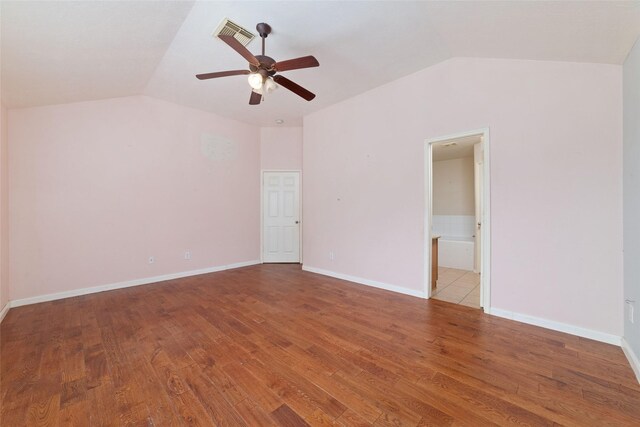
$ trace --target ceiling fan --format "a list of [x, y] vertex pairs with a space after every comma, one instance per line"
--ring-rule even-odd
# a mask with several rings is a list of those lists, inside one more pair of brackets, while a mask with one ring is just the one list
[[263, 99], [264, 94], [272, 92], [279, 84], [308, 101], [315, 99], [315, 94], [283, 76], [275, 73], [285, 71], [319, 66], [319, 62], [312, 56], [306, 56], [288, 60], [276, 62], [273, 58], [265, 55], [265, 40], [271, 31], [271, 27], [265, 23], [260, 23], [255, 27], [262, 39], [262, 54], [254, 56], [250, 51], [231, 35], [219, 35], [218, 37], [246, 59], [249, 63], [249, 70], [234, 70], [201, 74], [195, 76], [201, 80], [238, 75], [248, 75], [248, 80], [252, 89], [249, 104], [254, 105], [260, 104]]

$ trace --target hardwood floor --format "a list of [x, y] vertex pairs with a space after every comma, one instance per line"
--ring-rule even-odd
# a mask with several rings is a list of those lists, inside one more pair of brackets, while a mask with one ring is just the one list
[[410, 297], [305, 272], [295, 265], [263, 265], [11, 309], [1, 326], [1, 426], [62, 425], [91, 426], [128, 425], [161, 426], [186, 425], [256, 426], [269, 425], [421, 426], [556, 425], [581, 426], [640, 425], [640, 388], [620, 348], [483, 314], [479, 309]]

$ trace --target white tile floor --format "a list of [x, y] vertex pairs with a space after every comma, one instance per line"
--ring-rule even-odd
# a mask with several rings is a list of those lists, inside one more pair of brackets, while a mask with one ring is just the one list
[[432, 298], [440, 300], [472, 307], [476, 308], [480, 308], [480, 275], [471, 271], [460, 270], [451, 268], [438, 267], [438, 277]]

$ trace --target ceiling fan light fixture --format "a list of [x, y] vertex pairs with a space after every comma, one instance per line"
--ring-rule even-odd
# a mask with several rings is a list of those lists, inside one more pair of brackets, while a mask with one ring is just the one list
[[249, 84], [252, 88], [257, 90], [262, 88], [264, 82], [264, 78], [261, 74], [256, 72], [257, 73], [250, 73], [248, 76], [248, 80]]
[[254, 55], [233, 34], [221, 33], [217, 34], [218, 38], [242, 56], [249, 64], [249, 70], [233, 70], [200, 74], [195, 75], [200, 80], [204, 80], [228, 76], [247, 75], [249, 84], [252, 90], [249, 101], [249, 105], [257, 105], [264, 101], [265, 96], [281, 86], [308, 101], [315, 99], [315, 94], [283, 76], [277, 73], [285, 71], [315, 67], [319, 66], [317, 59], [310, 55], [282, 61], [277, 61], [270, 57], [265, 55], [265, 39], [271, 32], [271, 27], [265, 23], [259, 23], [256, 28], [262, 40], [262, 55]]
[[279, 87], [271, 77], [268, 77], [265, 81], [263, 86], [263, 90], [267, 93], [271, 93], [276, 89]]
[[263, 96], [272, 93], [276, 88], [277, 90], [278, 86], [272, 78], [269, 77], [265, 78], [264, 83], [258, 88], [253, 88], [253, 85], [252, 88], [253, 92], [254, 92]]

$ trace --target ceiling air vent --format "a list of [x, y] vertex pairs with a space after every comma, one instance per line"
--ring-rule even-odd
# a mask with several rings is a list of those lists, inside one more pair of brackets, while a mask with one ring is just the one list
[[221, 35], [228, 35], [232, 36], [245, 46], [247, 46], [255, 36], [255, 35], [246, 29], [228, 19], [224, 19], [216, 29], [213, 33], [213, 37], [217, 37]]

